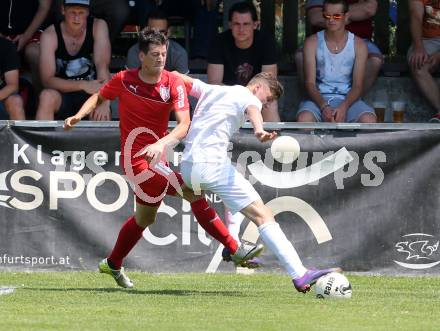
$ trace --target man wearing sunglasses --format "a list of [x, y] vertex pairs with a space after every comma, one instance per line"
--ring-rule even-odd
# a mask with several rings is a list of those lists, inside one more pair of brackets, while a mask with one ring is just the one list
[[[369, 74], [365, 75], [362, 95], [365, 95], [370, 90], [377, 78], [383, 63], [383, 56], [379, 48], [371, 41], [373, 33], [373, 18], [377, 10], [377, 0], [347, 0], [349, 6], [348, 10], [349, 16], [346, 29], [362, 39], [367, 43], [368, 53], [367, 65], [366, 70]], [[326, 28], [326, 21], [323, 15], [323, 0], [307, 0], [306, 7], [307, 20], [311, 27], [312, 34]], [[303, 81], [302, 75], [303, 65], [303, 54], [301, 49], [295, 56], [295, 60], [301, 81]]]
[[[186, 74], [189, 72], [188, 65], [188, 56], [186, 50], [175, 41], [171, 39], [168, 39], [167, 56], [165, 66], [165, 70], [172, 71], [178, 71], [179, 73]], [[160, 10], [155, 10], [150, 15], [147, 22], [149, 28], [158, 30], [168, 37], [169, 27], [168, 17], [167, 17], [166, 13]], [[128, 69], [132, 69], [139, 68], [141, 64], [139, 57], [139, 43], [137, 43], [129, 49], [127, 56], [127, 63], [126, 65]]]
[[372, 108], [360, 100], [368, 54], [367, 45], [363, 40], [347, 30], [346, 25], [350, 20], [350, 14], [348, 10], [348, 4], [346, 0], [324, 0], [323, 18], [326, 22], [326, 28], [307, 38], [304, 47], [305, 87], [310, 99], [301, 103], [297, 116], [298, 122], [351, 122], [372, 123], [376, 122], [376, 117]]

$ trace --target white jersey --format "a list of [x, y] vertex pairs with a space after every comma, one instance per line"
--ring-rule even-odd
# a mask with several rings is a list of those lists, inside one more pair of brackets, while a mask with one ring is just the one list
[[209, 85], [199, 80], [195, 79], [190, 94], [199, 99], [195, 110], [189, 131], [184, 141], [185, 149], [183, 154], [182, 161], [193, 162], [211, 162], [222, 163], [226, 161], [228, 147], [232, 135], [237, 132], [245, 121], [245, 112], [248, 106], [256, 106], [261, 112], [262, 106], [261, 101], [247, 88], [239, 85], [231, 86]]

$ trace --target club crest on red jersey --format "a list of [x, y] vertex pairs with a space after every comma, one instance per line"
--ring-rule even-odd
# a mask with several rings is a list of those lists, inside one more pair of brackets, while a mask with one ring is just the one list
[[160, 88], [160, 95], [163, 100], [165, 102], [169, 100], [170, 96], [170, 88], [166, 86], [161, 85]]

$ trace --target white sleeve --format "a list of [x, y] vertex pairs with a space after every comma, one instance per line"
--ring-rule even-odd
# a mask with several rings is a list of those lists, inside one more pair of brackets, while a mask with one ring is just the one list
[[191, 90], [189, 94], [194, 97], [197, 98], [199, 98], [203, 92], [207, 92], [211, 87], [212, 86], [198, 79], [193, 79], [192, 89]]
[[254, 106], [258, 108], [261, 113], [262, 110], [262, 104], [260, 100], [256, 97], [253, 95], [252, 95], [244, 101], [244, 112], [250, 106]]

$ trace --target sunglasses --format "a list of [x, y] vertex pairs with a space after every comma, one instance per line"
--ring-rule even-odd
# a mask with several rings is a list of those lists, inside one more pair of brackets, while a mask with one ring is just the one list
[[342, 13], [334, 14], [329, 14], [323, 13], [323, 18], [327, 20], [333, 19], [334, 20], [340, 20], [346, 15]]

